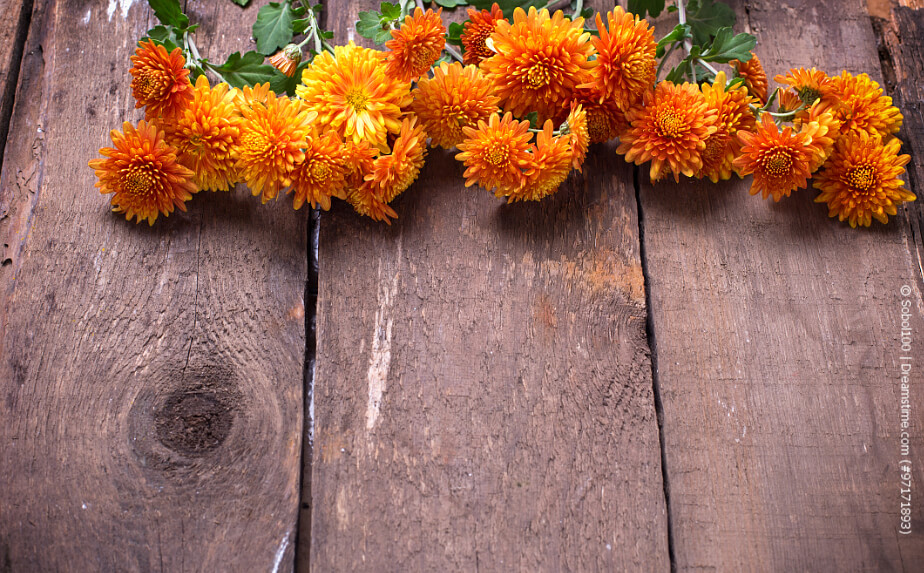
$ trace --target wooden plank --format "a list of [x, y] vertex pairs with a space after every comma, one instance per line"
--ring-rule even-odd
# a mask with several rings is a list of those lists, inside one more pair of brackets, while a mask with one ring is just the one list
[[[486, 191], [463, 188], [462, 167], [449, 153], [431, 149], [422, 179], [394, 203], [400, 217], [391, 227], [359, 218], [342, 202], [321, 217], [314, 453], [311, 566], [317, 571], [666, 570], [669, 564], [658, 433], [645, 328], [646, 309], [631, 172], [622, 162], [612, 162], [613, 145], [591, 151], [584, 175], [572, 178], [557, 195], [537, 204], [504, 205]], [[330, 3], [328, 19], [339, 41], [347, 41], [358, 10], [370, 9], [375, 2]]]
[[[0, 0], [0, 13], [3, 17], [0, 21], [0, 167], [2, 167], [2, 149], [5, 145], [12, 113], [19, 69], [23, 54], [23, 47], [32, 13], [33, 0]], [[4, 213], [0, 211], [0, 218]]]
[[[646, 177], [640, 185], [658, 388], [663, 406], [663, 432], [676, 570], [797, 571], [918, 570], [924, 556], [921, 531], [909, 536], [899, 535], [900, 487], [900, 356], [920, 357], [924, 332], [921, 278], [902, 216], [888, 225], [858, 230], [828, 218], [826, 207], [812, 203], [816, 191], [804, 190], [778, 205], [747, 195], [750, 182], [649, 184]], [[750, 0], [736, 4], [741, 24], [759, 37], [758, 52], [771, 77], [794, 66], [817, 67], [836, 74], [842, 69], [879, 76], [876, 43], [862, 2]], [[922, 366], [915, 362], [911, 389], [912, 421], [924, 407]], [[911, 304], [912, 353], [902, 352], [900, 337], [902, 300]], [[911, 451], [924, 452], [924, 431], [912, 422]], [[915, 485], [912, 519], [918, 530], [924, 516]], [[924, 472], [914, 459], [914, 484], [924, 483]], [[905, 284], [913, 291], [907, 298], [900, 293]]]
[[[12, 571], [233, 570], [286, 570], [292, 566], [298, 500], [306, 262], [306, 214], [282, 205], [263, 207], [242, 188], [230, 194], [204, 193], [192, 200], [188, 214], [175, 214], [149, 228], [115, 217], [93, 186], [94, 176], [86, 163], [123, 119], [136, 120], [127, 71], [136, 40], [154, 20], [143, 3], [86, 3], [73, 0], [41, 0], [28, 43], [23, 85], [13, 123], [2, 179], [3, 197], [26, 195], [12, 202], [11, 218], [0, 222], [3, 242], [15, 246], [0, 273], [0, 463], [5, 477], [0, 493], [0, 563]], [[192, 19], [202, 24], [198, 42], [215, 58], [246, 46], [257, 6], [242, 11], [230, 2], [189, 2]]]

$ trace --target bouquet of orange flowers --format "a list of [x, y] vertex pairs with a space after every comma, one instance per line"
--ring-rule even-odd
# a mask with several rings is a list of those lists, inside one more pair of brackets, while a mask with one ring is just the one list
[[[257, 51], [233, 54], [221, 65], [199, 57], [194, 31], [177, 0], [148, 0], [161, 24], [148, 31], [131, 60], [132, 92], [146, 119], [112, 134], [113, 147], [100, 149], [102, 157], [91, 161], [101, 193], [112, 194], [113, 210], [149, 223], [180, 208], [199, 190], [225, 191], [242, 182], [265, 203], [286, 191], [297, 210], [305, 204], [329, 210], [332, 198], [347, 200], [359, 214], [387, 222], [398, 215], [389, 204], [417, 179], [430, 145], [459, 150], [455, 157], [465, 165], [466, 186], [478, 185], [509, 201], [538, 200], [556, 192], [574, 169], [580, 171], [590, 145], [619, 139], [614, 151], [637, 165], [647, 164], [652, 181], [683, 176], [717, 181], [752, 175], [751, 193], [778, 201], [812, 182], [831, 214], [855, 226], [887, 221], [901, 203], [915, 200], [900, 178], [910, 157], [900, 154], [901, 113], [866, 74], [830, 76], [818, 70], [795, 69], [774, 78], [782, 87], [770, 92], [767, 77], [754, 51], [755, 37], [733, 32], [734, 12], [715, 0], [678, 0], [666, 9], [677, 13], [679, 24], [659, 41], [644, 16], [658, 17], [665, 0], [637, 0], [603, 14], [592, 14], [574, 0], [570, 16], [530, 0], [509, 0], [487, 7], [484, 0], [469, 0], [468, 21], [443, 25], [441, 8], [424, 10], [412, 0], [381, 4], [380, 11], [360, 13], [356, 31], [386, 49], [378, 50], [354, 45], [330, 46], [332, 34], [320, 29], [316, 16], [321, 8], [299, 0], [272, 2], [261, 9], [253, 29]], [[436, 0], [443, 7], [466, 6], [464, 0]], [[585, 28], [592, 15], [595, 29]]]

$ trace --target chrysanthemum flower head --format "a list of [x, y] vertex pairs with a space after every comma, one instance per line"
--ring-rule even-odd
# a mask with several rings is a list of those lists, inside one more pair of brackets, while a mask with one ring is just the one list
[[776, 202], [797, 188], [805, 188], [811, 173], [811, 164], [815, 149], [811, 146], [812, 138], [817, 127], [810, 124], [797, 132], [787, 126], [781, 132], [769, 114], [763, 114], [755, 132], [739, 131], [737, 135], [743, 144], [740, 156], [734, 160], [733, 165], [741, 175], [753, 174], [753, 182], [749, 192], [754, 195], [760, 192], [765, 199], [771, 195]]
[[302, 58], [301, 47], [290, 43], [274, 55], [269, 58], [270, 64], [275, 68], [288, 77], [293, 76]]
[[572, 167], [582, 172], [582, 165], [586, 157], [590, 142], [590, 139], [587, 122], [587, 115], [580, 103], [572, 102], [570, 112], [566, 120], [561, 129], [563, 134], [567, 136], [567, 140], [571, 151]]
[[190, 70], [186, 68], [181, 48], [177, 48], [168, 54], [165, 48], [151, 41], [142, 41], [131, 58], [133, 65], [130, 70], [132, 93], [136, 101], [136, 108], [145, 108], [145, 117], [149, 122], [153, 119], [163, 122], [169, 122], [179, 115], [192, 98], [193, 88], [189, 79]]
[[836, 102], [836, 88], [830, 77], [824, 72], [813, 67], [812, 69], [798, 68], [791, 69], [786, 75], [778, 75], [774, 78], [778, 83], [787, 85], [791, 87], [805, 106], [811, 106], [817, 99], [829, 104]]
[[233, 89], [234, 100], [238, 113], [243, 116], [243, 109], [251, 109], [256, 105], [260, 105], [265, 106], [269, 100], [270, 93], [276, 94], [271, 90], [269, 82], [252, 86], [246, 85], [241, 89]]
[[529, 200], [536, 201], [556, 192], [571, 171], [573, 159], [568, 137], [554, 137], [552, 120], [547, 120], [544, 124], [543, 129], [537, 136], [536, 144], [532, 147], [523, 183], [519, 188], [512, 190], [498, 189], [496, 193], [497, 197], [508, 196], [508, 202]]
[[302, 84], [296, 88], [296, 93], [305, 103], [308, 109], [317, 113], [319, 123], [337, 131], [345, 140], [357, 143], [367, 141], [384, 152], [388, 152], [387, 139], [388, 133], [397, 134], [401, 127], [402, 109], [411, 103], [410, 84], [387, 75], [382, 52], [357, 46], [351, 42], [346, 46], [336, 46], [334, 55], [324, 52], [315, 57], [312, 63], [303, 73]]
[[201, 190], [226, 191], [235, 183], [233, 148], [239, 139], [241, 118], [236, 112], [234, 97], [227, 84], [223, 83], [211, 88], [205, 76], [199, 76], [196, 82], [193, 99], [174, 123], [172, 131], [166, 136], [167, 141], [178, 150], [178, 160], [195, 173], [194, 182]]
[[602, 143], [616, 138], [629, 127], [625, 117], [625, 113], [611, 100], [603, 98], [601, 103], [602, 94], [594, 89], [583, 88], [575, 91], [571, 101], [580, 103], [587, 117], [587, 125], [590, 143]]
[[493, 82], [504, 109], [519, 117], [536, 110], [542, 119], [554, 117], [565, 104], [576, 87], [592, 80], [590, 71], [596, 64], [589, 59], [595, 51], [589, 40], [590, 34], [583, 31], [583, 17], [571, 21], [559, 10], [551, 17], [547, 9], [537, 10], [532, 6], [528, 13], [519, 8], [515, 9], [513, 24], [503, 20], [497, 22], [495, 31], [491, 37], [496, 54], [481, 63], [481, 68]]
[[658, 180], [664, 166], [668, 166], [678, 182], [680, 173], [692, 177], [702, 166], [701, 152], [706, 148], [706, 139], [717, 131], [715, 110], [710, 109], [703, 94], [696, 85], [685, 83], [679, 86], [668, 81], [663, 81], [644, 95], [643, 106], [630, 109], [627, 115], [631, 127], [621, 136], [617, 153], [624, 154], [627, 161], [639, 165], [651, 161], [650, 176], [653, 181]]
[[291, 188], [288, 193], [294, 193], [294, 208], [299, 210], [306, 201], [313, 207], [320, 205], [322, 209], [329, 210], [331, 205], [331, 197], [346, 198], [347, 152], [339, 135], [332, 130], [320, 135], [315, 129], [308, 137], [304, 152], [304, 158], [295, 164], [291, 177]]
[[388, 204], [407, 189], [416, 179], [423, 165], [426, 152], [426, 134], [421, 126], [417, 125], [416, 118], [410, 117], [403, 120], [401, 132], [392, 146], [392, 153], [378, 156], [374, 161], [371, 170], [365, 177], [365, 182], [359, 189], [349, 193], [347, 199], [358, 213], [390, 224], [389, 218], [397, 216]]
[[301, 109], [299, 103], [286, 97], [277, 97], [270, 91], [265, 105], [261, 104], [242, 109], [244, 120], [241, 125], [241, 137], [234, 149], [235, 167], [240, 177], [250, 188], [253, 195], [260, 195], [264, 203], [276, 197], [278, 191], [292, 183], [291, 175], [296, 163], [303, 161], [307, 137], [311, 132], [316, 113]]
[[701, 88], [707, 104], [717, 115], [716, 132], [707, 137], [702, 154], [702, 165], [695, 175], [699, 178], [707, 177], [714, 182], [730, 179], [732, 171], [732, 162], [739, 153], [741, 145], [735, 134], [740, 130], [752, 131], [756, 126], [756, 121], [749, 107], [756, 99], [749, 95], [745, 86], [740, 85], [731, 89], [726, 89], [726, 80], [725, 71], [717, 73], [713, 84], [704, 83]]
[[813, 185], [822, 192], [814, 201], [827, 203], [830, 217], [837, 216], [840, 221], [848, 220], [851, 227], [870, 225], [873, 217], [885, 225], [889, 215], [896, 216], [898, 204], [915, 200], [916, 196], [906, 189], [900, 177], [910, 159], [910, 155], [899, 155], [901, 142], [894, 137], [884, 144], [879, 135], [871, 135], [865, 131], [852, 131], [836, 142], [834, 151], [822, 170], [814, 178]]
[[102, 194], [114, 194], [111, 200], [114, 212], [125, 213], [126, 220], [136, 217], [136, 223], [146, 219], [151, 226], [160, 213], [167, 217], [176, 208], [186, 211], [185, 203], [198, 190], [192, 180], [194, 173], [177, 161], [176, 149], [164, 142], [163, 132], [154, 125], [141, 120], [136, 130], [128, 121], [123, 124], [123, 132], [111, 131], [111, 137], [114, 147], [100, 149], [100, 154], [106, 157], [89, 161], [89, 166], [95, 170], [98, 180], [96, 184]]
[[530, 166], [530, 142], [532, 135], [529, 131], [529, 121], [515, 121], [509, 111], [502, 119], [496, 114], [491, 116], [489, 122], [479, 121], [477, 128], [463, 127], [466, 139], [457, 146], [461, 151], [455, 158], [464, 162], [467, 169], [464, 173], [467, 187], [476, 184], [490, 190], [495, 190], [502, 195], [506, 195], [520, 187], [525, 181], [523, 170]]
[[613, 101], [621, 110], [625, 111], [642, 99], [643, 94], [654, 84], [656, 77], [656, 43], [653, 36], [653, 29], [649, 27], [646, 21], [624, 11], [621, 6], [617, 6], [614, 10], [607, 13], [607, 26], [605, 26], [599, 12], [596, 17], [597, 28], [600, 35], [592, 40], [598, 54], [592, 80], [585, 87], [593, 87], [599, 91], [602, 98]]
[[810, 144], [813, 150], [813, 156], [810, 168], [813, 173], [823, 165], [832, 152], [836, 141], [840, 136], [843, 122], [836, 117], [836, 107], [829, 106], [819, 99], [807, 109], [799, 112], [794, 119], [793, 124], [796, 129], [800, 129], [805, 125], [811, 125], [814, 133]]
[[903, 122], [903, 117], [899, 109], [892, 105], [892, 98], [884, 95], [878, 83], [874, 81], [865, 73], [854, 76], [845, 71], [831, 80], [838, 104], [835, 116], [844, 122], [842, 129], [843, 133], [864, 131], [871, 135], [878, 135], [885, 139], [898, 132]]
[[425, 12], [416, 7], [413, 16], [407, 16], [400, 28], [391, 32], [393, 39], [384, 44], [388, 50], [386, 70], [388, 75], [404, 82], [414, 81], [427, 72], [439, 58], [445, 44], [445, 29], [440, 17], [442, 7], [435, 14], [431, 9]]
[[768, 80], [767, 75], [757, 55], [751, 52], [751, 58], [744, 62], [737, 60], [733, 60], [729, 62], [735, 71], [735, 77], [742, 78], [747, 89], [750, 94], [760, 100], [761, 104], [766, 104], [768, 96]]
[[503, 13], [498, 4], [494, 3], [490, 10], [483, 10], [479, 13], [476, 9], [468, 8], [469, 21], [464, 23], [461, 41], [464, 48], [463, 63], [467, 65], [478, 65], [482, 61], [492, 56], [494, 52], [485, 44], [494, 31], [497, 22], [504, 19]]
[[498, 111], [499, 98], [495, 95], [492, 82], [475, 66], [463, 66], [457, 62], [451, 64], [443, 63], [435, 70], [432, 79], [421, 79], [413, 92], [414, 100], [410, 107], [420, 120], [425, 130], [430, 136], [433, 145], [438, 145], [447, 149], [454, 147], [464, 139], [462, 127], [475, 127], [478, 121], [486, 120]]
[[780, 113], [785, 113], [792, 112], [803, 106], [803, 103], [796, 92], [789, 88], [779, 90], [777, 98], [778, 109]]

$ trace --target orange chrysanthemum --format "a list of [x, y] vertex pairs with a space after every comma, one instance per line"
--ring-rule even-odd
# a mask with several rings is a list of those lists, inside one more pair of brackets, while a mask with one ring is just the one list
[[185, 67], [185, 60], [179, 47], [168, 54], [165, 48], [151, 41], [142, 41], [131, 59], [133, 65], [129, 72], [133, 78], [131, 84], [133, 97], [136, 101], [136, 108], [145, 108], [145, 119], [149, 121], [153, 119], [163, 122], [170, 122], [179, 115], [192, 98], [193, 88], [189, 79], [190, 70]]
[[346, 163], [347, 171], [346, 175], [347, 193], [348, 194], [357, 190], [364, 184], [366, 175], [372, 173], [375, 158], [380, 154], [379, 150], [364, 142], [357, 144], [351, 141], [345, 142]]
[[716, 132], [707, 137], [702, 155], [702, 166], [695, 175], [699, 178], [707, 177], [714, 182], [730, 179], [732, 171], [732, 162], [739, 153], [741, 145], [735, 134], [740, 130], [753, 131], [757, 124], [749, 106], [757, 99], [748, 94], [746, 87], [741, 85], [726, 91], [726, 80], [725, 71], [717, 73], [713, 84], [704, 83], [701, 88], [707, 104], [717, 115]]
[[823, 72], [813, 67], [810, 71], [804, 68], [792, 69], [785, 75], [778, 75], [774, 78], [778, 83], [790, 86], [795, 92], [806, 107], [810, 106], [816, 101], [820, 99], [827, 104], [833, 104], [836, 99], [835, 93], [836, 89], [832, 79]]
[[797, 113], [793, 123], [796, 129], [800, 129], [806, 124], [811, 125], [814, 132], [812, 139], [813, 156], [810, 168], [813, 173], [823, 165], [832, 152], [836, 141], [840, 136], [843, 122], [835, 117], [835, 109], [818, 100], [808, 109]]
[[463, 162], [467, 168], [464, 174], [467, 187], [476, 183], [488, 190], [497, 190], [498, 195], [506, 195], [518, 189], [525, 181], [523, 170], [530, 166], [530, 141], [533, 135], [528, 131], [530, 122], [513, 120], [512, 114], [508, 112], [501, 120], [497, 114], [491, 116], [488, 124], [479, 120], [477, 128], [463, 127], [466, 139], [457, 146], [461, 151], [455, 158]]
[[302, 58], [301, 48], [297, 45], [293, 44], [288, 44], [281, 50], [271, 57], [269, 59], [270, 64], [275, 68], [288, 77], [294, 76], [296, 69]]
[[554, 137], [552, 120], [546, 120], [543, 129], [537, 136], [537, 140], [531, 151], [529, 163], [526, 169], [524, 184], [512, 191], [498, 189], [496, 196], [508, 196], [508, 202], [528, 200], [536, 201], [556, 192], [562, 183], [566, 179], [572, 168], [572, 153], [568, 137]]
[[413, 92], [414, 100], [410, 108], [420, 119], [425, 130], [430, 136], [433, 144], [448, 149], [454, 147], [464, 139], [462, 127], [475, 127], [478, 121], [486, 120], [498, 111], [499, 98], [494, 95], [493, 85], [476, 66], [463, 66], [457, 62], [451, 64], [442, 63], [434, 72], [433, 79], [421, 79]]
[[871, 135], [864, 131], [854, 131], [839, 140], [832, 155], [821, 172], [815, 176], [813, 185], [822, 192], [814, 201], [828, 203], [830, 217], [838, 216], [840, 221], [848, 220], [851, 226], [870, 226], [872, 217], [884, 224], [888, 222], [888, 215], [896, 216], [898, 204], [915, 200], [916, 196], [906, 189], [900, 177], [905, 171], [904, 167], [910, 160], [910, 155], [899, 155], [901, 142], [894, 137], [884, 144], [878, 135]]
[[729, 62], [735, 71], [735, 76], [742, 78], [747, 89], [750, 94], [760, 100], [761, 104], [766, 104], [768, 96], [768, 80], [767, 75], [757, 55], [751, 52], [751, 58], [745, 62], [737, 60], [733, 60]]
[[579, 102], [586, 114], [588, 131], [590, 143], [600, 143], [608, 141], [617, 137], [628, 128], [628, 123], [625, 118], [625, 114], [613, 101], [605, 99], [601, 102], [601, 93], [593, 89], [578, 89], [573, 95], [573, 102]]
[[311, 133], [315, 113], [300, 109], [299, 103], [286, 97], [277, 97], [271, 91], [265, 104], [255, 104], [250, 108], [242, 108], [244, 119], [241, 125], [241, 137], [233, 152], [236, 159], [235, 168], [254, 196], [260, 195], [263, 203], [276, 197], [278, 191], [292, 183], [291, 176], [295, 164], [303, 161], [307, 135]]
[[351, 42], [346, 46], [336, 46], [334, 56], [326, 51], [315, 57], [312, 63], [303, 73], [303, 85], [296, 87], [296, 93], [305, 103], [308, 109], [317, 113], [319, 123], [337, 131], [346, 140], [356, 143], [367, 141], [384, 152], [388, 152], [387, 139], [388, 133], [397, 134], [401, 127], [402, 109], [411, 104], [410, 84], [387, 75], [382, 52], [357, 46]]
[[764, 114], [755, 132], [739, 131], [738, 136], [743, 145], [740, 156], [732, 163], [741, 175], [753, 174], [753, 183], [749, 193], [755, 196], [759, 191], [764, 199], [772, 195], [775, 202], [785, 196], [789, 196], [795, 188], [806, 188], [807, 180], [811, 174], [811, 162], [815, 149], [810, 145], [817, 125], [809, 123], [796, 133], [792, 127], [785, 127], [781, 133], [770, 114]]
[[627, 161], [639, 165], [651, 161], [650, 174], [652, 181], [656, 181], [662, 173], [663, 167], [668, 165], [677, 182], [681, 173], [692, 177], [702, 166], [701, 152], [706, 148], [705, 140], [717, 131], [715, 110], [709, 108], [705, 98], [696, 85], [687, 83], [676, 85], [668, 81], [663, 81], [644, 95], [642, 107], [630, 109], [626, 116], [632, 126], [621, 136], [617, 153], [624, 154]]
[[256, 103], [265, 106], [269, 100], [270, 93], [275, 94], [270, 87], [270, 82], [261, 84], [257, 84], [253, 86], [245, 85], [242, 90], [236, 89], [232, 90], [234, 94], [234, 101], [240, 115], [243, 116], [243, 109], [252, 109]]
[[442, 7], [435, 14], [431, 9], [424, 12], [418, 6], [412, 16], [408, 15], [399, 29], [390, 31], [393, 39], [384, 44], [388, 50], [386, 69], [389, 75], [404, 82], [414, 81], [427, 72], [439, 58], [445, 44], [445, 30], [440, 17]]
[[779, 90], [777, 99], [778, 105], [778, 109], [780, 113], [785, 113], [792, 112], [803, 106], [803, 103], [796, 92], [789, 88]]
[[234, 103], [234, 93], [230, 92], [227, 84], [223, 83], [211, 89], [206, 76], [199, 76], [196, 82], [193, 99], [174, 123], [172, 132], [166, 135], [168, 143], [177, 148], [179, 161], [195, 173], [194, 182], [199, 189], [228, 191], [235, 182], [233, 147], [239, 140], [241, 118], [237, 115]]
[[583, 17], [570, 21], [559, 10], [551, 17], [547, 9], [538, 11], [532, 6], [527, 13], [518, 7], [514, 12], [514, 20], [512, 24], [504, 20], [499, 21], [491, 38], [496, 53], [481, 63], [481, 68], [493, 82], [504, 109], [520, 117], [531, 111], [537, 111], [541, 119], [553, 118], [569, 100], [574, 89], [579, 85], [591, 81], [591, 69], [596, 64], [589, 59], [594, 53], [593, 45], [589, 41], [590, 34], [583, 31]]
[[176, 149], [165, 143], [163, 132], [154, 125], [141, 120], [136, 130], [128, 121], [123, 124], [123, 134], [113, 129], [111, 136], [114, 147], [99, 149], [104, 158], [92, 160], [87, 164], [96, 171], [98, 179], [96, 185], [102, 194], [114, 193], [111, 202], [114, 212], [125, 213], [126, 221], [135, 216], [137, 222], [146, 219], [151, 226], [160, 213], [167, 217], [176, 208], [186, 212], [185, 204], [197, 190], [192, 180], [194, 173], [177, 161]]
[[379, 156], [374, 160], [371, 171], [366, 175], [364, 184], [357, 190], [348, 195], [348, 200], [358, 213], [390, 224], [390, 218], [398, 217], [388, 204], [396, 197], [407, 189], [416, 179], [424, 163], [427, 136], [422, 126], [416, 125], [416, 118], [404, 118], [400, 135], [394, 142], [392, 153]]
[[605, 27], [600, 14], [595, 17], [599, 36], [591, 40], [598, 53], [597, 65], [593, 72], [593, 78], [585, 87], [593, 87], [600, 92], [602, 99], [613, 101], [621, 110], [625, 111], [642, 99], [643, 94], [654, 84], [656, 77], [656, 43], [653, 36], [653, 28], [650, 28], [645, 20], [624, 11], [621, 7], [617, 6], [614, 10], [607, 13], [607, 26]]
[[308, 138], [305, 148], [303, 160], [295, 164], [291, 177], [292, 183], [289, 192], [294, 194], [294, 208], [299, 210], [306, 201], [313, 207], [320, 205], [322, 209], [329, 210], [331, 205], [331, 197], [346, 198], [345, 192], [347, 169], [347, 153], [342, 140], [336, 132], [328, 131], [321, 136], [315, 130]]
[[892, 98], [884, 95], [878, 83], [873, 81], [866, 73], [854, 76], [845, 71], [831, 80], [838, 104], [836, 111], [836, 118], [844, 122], [842, 129], [843, 133], [864, 131], [871, 135], [878, 135], [885, 139], [899, 131], [903, 121], [903, 117], [899, 109], [892, 105]]
[[572, 166], [575, 170], [582, 171], [582, 165], [586, 157], [590, 141], [587, 122], [587, 115], [580, 104], [573, 102], [571, 105], [571, 110], [563, 127], [563, 134], [567, 135], [571, 152]]
[[494, 52], [485, 43], [495, 30], [497, 21], [504, 19], [503, 13], [497, 3], [493, 3], [490, 11], [486, 10], [479, 12], [473, 8], [468, 9], [469, 21], [464, 23], [461, 41], [464, 48], [463, 63], [467, 65], [478, 65], [483, 60], [493, 56]]

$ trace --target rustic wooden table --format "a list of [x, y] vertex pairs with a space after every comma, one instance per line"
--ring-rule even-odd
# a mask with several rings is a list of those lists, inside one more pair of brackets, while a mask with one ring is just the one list
[[[358, 218], [342, 203], [317, 218], [280, 204], [264, 208], [241, 187], [230, 195], [201, 193], [185, 213], [137, 227], [110, 213], [86, 164], [123, 120], [137, 121], [126, 73], [136, 40], [155, 20], [142, 0], [0, 0], [0, 136], [4, 137], [0, 201], [0, 569], [4, 571], [464, 571], [793, 571], [924, 570], [924, 245], [921, 200], [886, 225], [858, 231], [828, 218], [810, 190], [775, 205], [747, 195], [748, 182], [651, 186], [606, 145], [592, 151], [584, 172], [543, 203], [508, 205], [462, 185], [460, 164], [435, 149], [419, 182], [394, 205], [401, 217], [390, 227]], [[924, 11], [902, 6], [872, 21], [862, 0], [738, 0], [739, 28], [758, 36], [760, 56], [771, 75], [799, 65], [866, 73], [888, 84], [905, 113], [904, 139], [917, 158], [908, 172], [912, 190], [924, 195]], [[900, 535], [900, 312], [903, 299], [911, 299], [914, 367], [911, 391], [912, 535]], [[215, 59], [247, 46], [260, 0], [243, 11], [228, 0], [188, 0], [187, 11], [202, 25], [199, 42]], [[340, 42], [353, 39], [352, 22], [373, 0], [329, 0], [324, 20]]]

